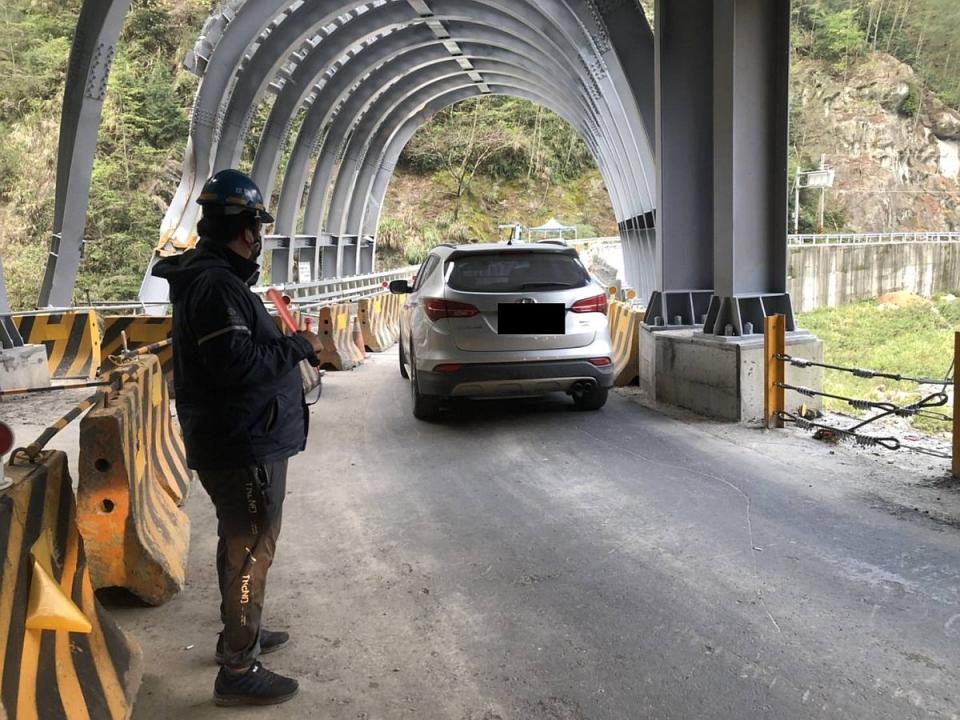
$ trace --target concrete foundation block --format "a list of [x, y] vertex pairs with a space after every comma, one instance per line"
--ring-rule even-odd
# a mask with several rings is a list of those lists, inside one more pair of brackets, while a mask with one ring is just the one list
[[657, 344], [658, 338], [692, 338], [695, 328], [669, 329], [654, 326], [643, 323], [640, 330], [639, 359], [639, 385], [642, 391], [652, 400], [660, 400], [657, 390]]
[[44, 345], [26, 345], [19, 347], [0, 350], [0, 389], [4, 390], [41, 388], [51, 386], [46, 349]]
[[[640, 357], [640, 387], [654, 400], [688, 409], [711, 418], [753, 424], [763, 421], [764, 377], [764, 352], [762, 335], [743, 338], [714, 338], [692, 330], [657, 331], [645, 327], [641, 332]], [[800, 331], [787, 334], [787, 354], [822, 363], [823, 343], [808, 333]], [[822, 391], [823, 373], [821, 368], [801, 369], [786, 365], [786, 383]], [[803, 405], [820, 410], [821, 399], [805, 397], [788, 391], [785, 401], [786, 410], [793, 412]]]
[[[762, 340], [758, 346], [752, 344], [741, 347], [740, 355], [741, 421], [747, 423], [759, 423], [763, 421], [764, 407], [764, 350]], [[823, 342], [808, 333], [788, 333], [786, 343], [786, 353], [792, 356], [822, 363], [824, 358]], [[804, 387], [819, 391], [823, 390], [823, 368], [816, 367], [804, 368], [797, 368], [787, 364], [785, 368], [785, 384], [797, 387]], [[795, 415], [801, 406], [822, 411], [822, 398], [818, 397], [810, 398], [788, 390], [785, 395], [785, 409]]]

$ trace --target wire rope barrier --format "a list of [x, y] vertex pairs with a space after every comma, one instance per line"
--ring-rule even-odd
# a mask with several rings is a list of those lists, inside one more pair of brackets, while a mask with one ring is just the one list
[[[951, 403], [948, 387], [955, 384], [956, 353], [960, 351], [960, 332], [955, 335], [955, 357], [944, 377], [924, 377], [860, 367], [850, 367], [793, 356], [785, 352], [785, 324], [781, 316], [767, 317], [765, 332], [765, 418], [767, 426], [782, 427], [788, 422], [801, 430], [814, 432], [820, 439], [847, 440], [860, 447], [882, 448], [892, 451], [902, 450], [953, 461], [953, 474], [960, 477], [960, 427], [960, 417], [937, 411]], [[920, 400], [902, 403], [853, 397], [786, 382], [786, 366], [800, 369], [819, 368], [833, 372], [844, 373], [863, 380], [877, 379], [914, 385], [921, 393]], [[885, 428], [881, 430], [881, 421], [891, 418], [919, 418], [948, 425], [953, 431], [953, 452], [949, 453], [909, 442], [895, 436]], [[787, 390], [805, 398], [834, 400], [868, 416], [855, 418], [851, 425], [843, 427], [806, 415], [801, 411], [789, 412], [785, 407], [785, 394]], [[924, 386], [940, 388], [935, 392], [922, 392]]]

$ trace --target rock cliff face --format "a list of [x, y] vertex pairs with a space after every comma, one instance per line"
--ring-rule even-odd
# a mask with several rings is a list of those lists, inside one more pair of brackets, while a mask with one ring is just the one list
[[803, 58], [796, 60], [793, 67], [792, 130], [793, 151], [805, 170], [825, 153], [828, 164], [836, 169], [836, 186], [827, 192], [827, 208], [839, 212], [844, 227], [826, 227], [824, 231], [845, 230], [863, 232], [927, 230], [960, 231], [960, 114], [923, 89], [911, 68], [889, 55], [874, 52], [841, 73], [824, 63]]

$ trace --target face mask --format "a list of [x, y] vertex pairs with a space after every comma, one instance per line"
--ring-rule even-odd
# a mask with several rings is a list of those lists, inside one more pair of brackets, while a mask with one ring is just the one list
[[251, 231], [254, 236], [254, 242], [252, 246], [250, 260], [257, 261], [262, 251], [262, 238], [259, 225], [255, 231]]

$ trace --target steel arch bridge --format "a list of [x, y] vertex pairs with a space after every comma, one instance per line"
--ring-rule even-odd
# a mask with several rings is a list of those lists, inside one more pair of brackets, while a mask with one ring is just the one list
[[[245, 146], [256, 146], [252, 175], [268, 196], [277, 193], [276, 224], [268, 245], [274, 282], [292, 282], [296, 268], [308, 267], [312, 281], [368, 273], [374, 269], [377, 229], [384, 197], [400, 153], [413, 134], [439, 110], [463, 100], [490, 94], [530, 99], [558, 113], [582, 135], [606, 182], [623, 242], [627, 278], [670, 323], [675, 318], [717, 334], [746, 334], [767, 311], [786, 309], [786, 159], [790, 0], [657, 0], [655, 33], [636, 0], [228, 0], [207, 22], [186, 64], [200, 77], [179, 186], [161, 225], [155, 258], [187, 250], [196, 242], [197, 196], [205, 179], [216, 170], [238, 165]], [[69, 65], [62, 120], [53, 236], [39, 307], [68, 307], [80, 262], [94, 150], [114, 48], [131, 0], [87, 0], [81, 11]], [[140, 292], [142, 301], [166, 300], [166, 286], [147, 272]], [[251, 133], [252, 118], [267, 99], [270, 114], [258, 137]], [[671, 309], [678, 296], [690, 308], [677, 315]]]

